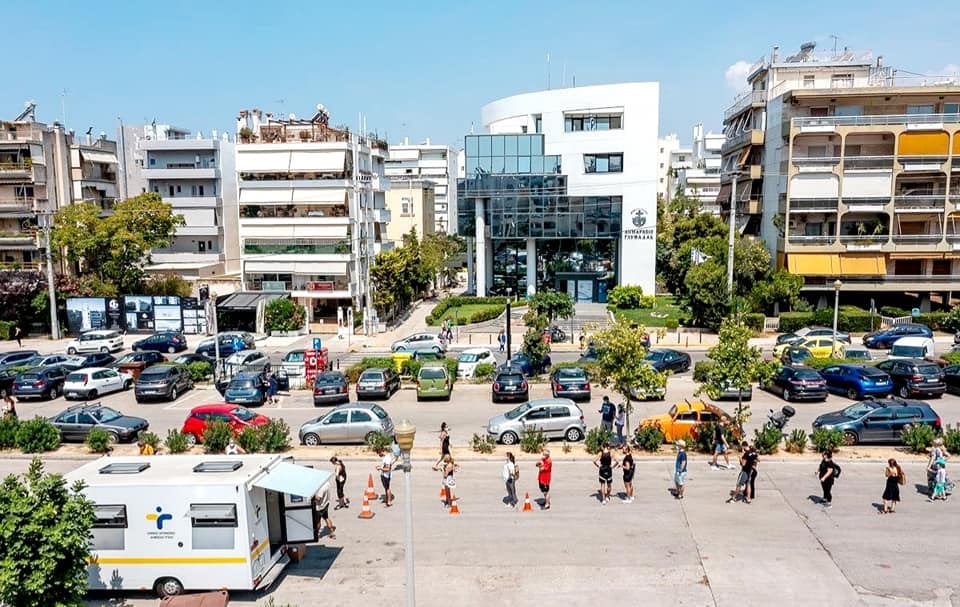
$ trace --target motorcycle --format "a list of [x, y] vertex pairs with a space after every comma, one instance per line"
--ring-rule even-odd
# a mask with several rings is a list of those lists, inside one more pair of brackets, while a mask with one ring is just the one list
[[770, 410], [765, 425], [765, 429], [774, 428], [782, 432], [791, 418], [795, 415], [796, 411], [792, 406], [786, 405], [779, 411]]
[[558, 343], [565, 342], [567, 337], [566, 333], [558, 326], [554, 325], [544, 331], [549, 333], [550, 341], [554, 343]]

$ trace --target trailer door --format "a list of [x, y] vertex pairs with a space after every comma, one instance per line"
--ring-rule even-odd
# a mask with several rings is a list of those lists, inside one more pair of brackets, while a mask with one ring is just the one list
[[312, 496], [307, 498], [283, 493], [283, 537], [285, 543], [293, 543], [316, 542], [319, 538], [318, 526], [319, 520], [319, 514], [313, 503]]
[[[280, 462], [273, 466], [262, 476], [254, 481], [254, 485], [284, 494], [282, 502], [282, 517], [283, 523], [282, 538], [285, 543], [314, 542], [318, 540], [317, 514], [313, 504], [313, 498], [328, 482], [332, 474], [326, 471], [321, 471], [287, 462]], [[326, 499], [326, 493], [322, 496]]]

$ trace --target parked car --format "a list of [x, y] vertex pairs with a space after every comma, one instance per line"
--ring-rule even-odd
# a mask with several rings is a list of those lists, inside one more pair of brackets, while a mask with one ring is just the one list
[[497, 370], [491, 385], [493, 403], [513, 400], [518, 401], [526, 401], [529, 397], [528, 383], [519, 367], [504, 365]]
[[691, 363], [691, 358], [687, 353], [670, 349], [650, 349], [647, 353], [644, 359], [650, 363], [656, 371], [660, 372], [665, 371], [670, 371], [676, 373], [680, 373], [689, 370]]
[[36, 367], [18, 374], [14, 380], [12, 389], [13, 395], [19, 399], [35, 398], [51, 400], [62, 393], [64, 381], [66, 376], [66, 370], [60, 366], [48, 366], [44, 367]]
[[14, 366], [23, 367], [36, 367], [59, 366], [69, 361], [71, 357], [63, 354], [51, 354], [47, 355], [38, 355], [18, 363]]
[[651, 426], [658, 427], [664, 435], [664, 442], [671, 443], [678, 440], [689, 440], [695, 437], [697, 429], [702, 425], [715, 424], [722, 420], [729, 422], [730, 428], [734, 426], [732, 417], [721, 409], [709, 403], [699, 400], [694, 401], [685, 401], [674, 404], [667, 413], [648, 417], [640, 421], [640, 427]]
[[417, 400], [420, 401], [427, 398], [440, 398], [444, 400], [450, 400], [452, 389], [452, 380], [446, 367], [441, 364], [426, 364], [419, 369], [417, 377]]
[[437, 352], [446, 352], [446, 346], [438, 336], [432, 333], [418, 333], [406, 337], [396, 341], [391, 346], [391, 352], [398, 352], [431, 349]]
[[867, 361], [874, 360], [868, 348], [860, 346], [844, 345], [841, 353], [841, 357], [848, 360], [854, 360]]
[[728, 385], [714, 400], [721, 400], [752, 401], [752, 386], [748, 386], [741, 390]]
[[786, 366], [795, 367], [800, 367], [805, 366], [810, 359], [814, 358], [812, 353], [808, 348], [791, 346], [784, 350], [780, 357], [781, 363]]
[[928, 404], [921, 401], [907, 400], [895, 398], [865, 400], [851, 405], [842, 410], [818, 416], [813, 423], [814, 430], [821, 428], [839, 430], [843, 433], [843, 441], [847, 446], [870, 442], [901, 443], [901, 434], [905, 426], [922, 424], [932, 427], [938, 434], [942, 428], [941, 418]]
[[188, 365], [197, 362], [211, 363], [210, 359], [195, 353], [186, 353], [176, 356], [171, 362], [177, 364]]
[[378, 404], [358, 402], [338, 406], [324, 415], [308, 421], [300, 427], [298, 435], [301, 444], [311, 446], [323, 444], [346, 444], [351, 443], [364, 444], [372, 434], [379, 432], [391, 437], [394, 435], [394, 425], [388, 413]]
[[776, 342], [777, 344], [790, 343], [794, 343], [806, 339], [818, 337], [824, 337], [833, 338], [839, 341], [850, 343], [852, 338], [848, 332], [836, 331], [835, 333], [832, 328], [813, 326], [799, 329], [797, 331], [785, 333], [778, 336]]
[[503, 445], [515, 445], [525, 429], [541, 430], [547, 439], [560, 438], [570, 442], [580, 441], [586, 435], [586, 427], [582, 410], [571, 399], [561, 398], [543, 398], [529, 401], [509, 411], [491, 418], [487, 425], [487, 435]]
[[940, 397], [946, 390], [946, 386], [941, 368], [937, 363], [922, 360], [900, 359], [882, 361], [875, 366], [889, 375], [893, 384], [893, 393], [905, 398], [916, 396], [923, 397], [927, 396]]
[[946, 390], [946, 392], [953, 394], [960, 394], [960, 365], [954, 364], [942, 368]]
[[65, 399], [80, 399], [89, 400], [103, 394], [129, 389], [133, 384], [133, 377], [129, 374], [119, 372], [113, 369], [93, 367], [70, 372], [65, 379], [63, 387], [63, 394]]
[[349, 383], [344, 374], [338, 371], [329, 371], [317, 375], [314, 380], [313, 397], [313, 402], [314, 406], [319, 406], [329, 404], [339, 404], [349, 402]]
[[228, 374], [234, 375], [240, 372], [260, 372], [269, 373], [271, 368], [270, 360], [268, 355], [262, 351], [256, 350], [244, 350], [233, 354], [224, 360], [224, 366]]
[[13, 351], [0, 353], [0, 369], [8, 368], [14, 366], [18, 366], [24, 362], [38, 355], [38, 352], [33, 350], [20, 350], [18, 351]]
[[92, 330], [83, 333], [77, 338], [68, 342], [66, 349], [67, 354], [72, 355], [89, 352], [102, 352], [106, 353], [119, 351], [123, 349], [123, 337], [118, 331], [110, 330]]
[[298, 377], [305, 376], [305, 355], [306, 351], [302, 349], [288, 351], [284, 356], [280, 363], [280, 369], [284, 371], [290, 376]]
[[140, 403], [152, 400], [164, 400], [173, 401], [177, 399], [180, 394], [192, 388], [193, 382], [189, 371], [180, 367], [172, 365], [154, 365], [142, 371], [135, 383], [134, 390], [136, 401]]
[[774, 357], [781, 357], [786, 350], [790, 348], [804, 348], [810, 351], [814, 358], [824, 358], [839, 357], [845, 344], [841, 341], [835, 340], [829, 337], [813, 337], [809, 338], [802, 338], [794, 342], [781, 344], [774, 347]]
[[5, 369], [0, 369], [0, 396], [5, 396], [13, 393], [13, 387], [17, 374], [10, 367]]
[[665, 399], [666, 391], [666, 382], [664, 379], [664, 382], [661, 386], [649, 389], [638, 386], [631, 388], [630, 393], [631, 399], [640, 401], [655, 400], [661, 400]]
[[220, 333], [217, 337], [212, 337], [200, 343], [195, 352], [209, 358], [215, 358], [217, 353], [216, 350], [216, 343], [219, 342], [219, 354], [220, 358], [225, 358], [237, 352], [250, 349], [255, 349], [253, 345], [248, 344], [240, 335], [229, 333]]
[[590, 401], [591, 397], [591, 387], [589, 379], [585, 370], [580, 367], [560, 367], [553, 370], [550, 376], [551, 392], [554, 398], [562, 397], [577, 401]]
[[888, 374], [881, 370], [871, 366], [848, 364], [840, 364], [826, 367], [820, 370], [820, 375], [824, 378], [828, 391], [844, 395], [853, 400], [861, 400], [868, 396], [884, 396], [890, 393], [894, 387]]
[[826, 382], [820, 374], [815, 370], [804, 368], [783, 367], [762, 387], [768, 391], [779, 394], [786, 402], [803, 400], [825, 401], [828, 395]]
[[249, 373], [241, 373], [230, 380], [223, 393], [226, 402], [232, 404], [238, 404], [262, 406], [266, 401], [266, 383], [264, 373], [254, 372]]
[[905, 323], [892, 326], [886, 329], [865, 334], [863, 340], [863, 344], [869, 348], [880, 349], [890, 348], [895, 341], [903, 337], [911, 336], [933, 338], [932, 332], [928, 326], [922, 324], [910, 323]]
[[930, 360], [934, 359], [935, 345], [933, 339], [928, 337], [910, 337], [901, 337], [892, 343], [889, 351], [888, 358], [893, 359], [926, 359]]
[[484, 364], [490, 364], [496, 366], [496, 360], [490, 348], [480, 347], [465, 349], [458, 358], [457, 376], [460, 378], [471, 378], [474, 376], [477, 366]]
[[398, 372], [393, 368], [371, 368], [363, 371], [359, 377], [356, 386], [357, 399], [374, 398], [378, 398], [389, 399], [392, 394], [399, 390], [401, 385], [401, 381]]
[[161, 331], [133, 343], [132, 346], [132, 351], [151, 351], [171, 353], [180, 352], [187, 349], [188, 346], [186, 337], [181, 333], [177, 331]]
[[242, 406], [231, 404], [208, 404], [194, 407], [188, 415], [181, 429], [182, 433], [190, 445], [201, 443], [208, 423], [219, 421], [227, 423], [236, 435], [242, 432], [244, 428], [261, 426], [266, 424], [270, 421], [266, 416], [253, 412]]
[[149, 424], [147, 420], [139, 417], [125, 415], [111, 408], [98, 403], [74, 405], [53, 417], [48, 419], [58, 431], [62, 442], [84, 442], [95, 427], [105, 430], [113, 442], [130, 442], [136, 440], [139, 434], [148, 430]]
[[511, 355], [510, 362], [511, 366], [519, 367], [523, 374], [528, 377], [535, 376], [548, 371], [551, 362], [549, 356], [544, 357], [538, 361], [534, 361], [527, 353], [521, 351]]
[[97, 352], [84, 355], [68, 357], [68, 360], [60, 364], [69, 371], [73, 371], [95, 367], [108, 367], [116, 361], [116, 357], [108, 353]]
[[119, 369], [124, 365], [131, 365], [142, 364], [144, 369], [162, 362], [166, 362], [166, 358], [161, 354], [157, 352], [147, 351], [142, 352], [133, 352], [126, 354], [115, 361], [110, 367]]

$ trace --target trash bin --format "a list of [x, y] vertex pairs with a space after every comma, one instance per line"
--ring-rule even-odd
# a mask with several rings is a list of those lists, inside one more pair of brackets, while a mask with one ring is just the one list
[[138, 379], [142, 371], [145, 367], [145, 362], [130, 362], [121, 364], [119, 368], [121, 372], [128, 373], [132, 375], [134, 382]]
[[402, 367], [404, 362], [413, 358], [413, 354], [410, 352], [394, 352], [391, 357], [395, 365], [396, 371], [400, 374], [402, 371]]

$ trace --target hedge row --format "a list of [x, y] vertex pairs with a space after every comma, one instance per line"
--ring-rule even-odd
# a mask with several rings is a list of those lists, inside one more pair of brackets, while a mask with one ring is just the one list
[[[395, 363], [392, 358], [384, 357], [369, 357], [363, 359], [359, 362], [347, 368], [344, 373], [349, 383], [353, 383], [357, 382], [361, 373], [365, 370], [371, 368], [396, 368]], [[415, 377], [424, 363], [411, 358], [403, 361], [401, 367], [400, 375]], [[432, 361], [431, 364], [441, 364], [445, 366], [452, 380], [456, 381], [458, 360], [455, 358], [445, 358], [440, 361]]]
[[16, 322], [12, 321], [0, 321], [0, 340], [8, 340], [13, 338], [14, 330], [16, 326]]
[[[485, 304], [495, 304], [505, 306], [507, 298], [503, 296], [483, 297], [453, 296], [442, 299], [425, 318], [428, 324], [437, 323], [446, 311], [453, 307], [458, 307], [466, 305]], [[458, 319], [458, 324], [464, 324], [467, 322], [463, 319]]]
[[[825, 308], [812, 312], [785, 312], [780, 315], [780, 332], [793, 332], [805, 326], [813, 325], [832, 326], [833, 310]], [[871, 315], [868, 311], [841, 307], [838, 316], [838, 330], [849, 332], [869, 332], [879, 328], [881, 320], [878, 314]], [[914, 316], [914, 322], [926, 325], [936, 331], [949, 331], [948, 324], [949, 313], [943, 312], [932, 312]]]

